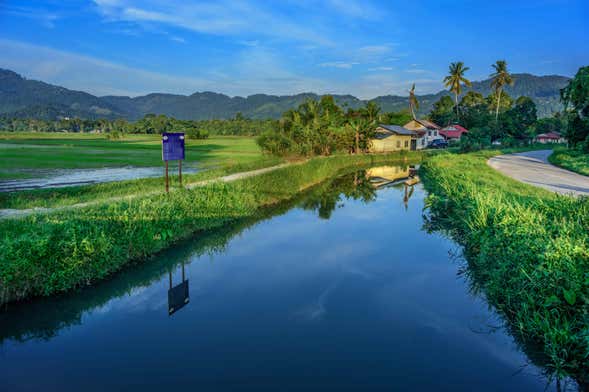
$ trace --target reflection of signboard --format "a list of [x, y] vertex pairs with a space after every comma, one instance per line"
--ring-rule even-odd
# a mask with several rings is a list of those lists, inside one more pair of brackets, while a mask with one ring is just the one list
[[175, 312], [179, 310], [189, 302], [189, 285], [187, 279], [178, 285], [168, 290], [168, 305], [169, 315], [171, 315]]
[[185, 138], [184, 133], [162, 133], [162, 157], [163, 161], [176, 160], [185, 160]]

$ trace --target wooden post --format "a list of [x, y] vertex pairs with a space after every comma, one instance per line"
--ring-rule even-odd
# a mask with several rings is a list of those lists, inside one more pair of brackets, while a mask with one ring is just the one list
[[166, 193], [170, 192], [169, 191], [169, 186], [168, 169], [168, 162], [166, 159], [165, 164], [165, 185]]
[[182, 160], [179, 160], [179, 184], [181, 188], [182, 186]]

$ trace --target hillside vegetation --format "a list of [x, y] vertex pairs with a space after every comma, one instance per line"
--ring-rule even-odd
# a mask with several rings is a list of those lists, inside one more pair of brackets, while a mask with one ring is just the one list
[[[155, 93], [137, 97], [111, 96], [97, 97], [87, 93], [72, 90], [25, 78], [11, 71], [0, 69], [0, 114], [8, 117], [54, 119], [60, 116], [87, 118], [125, 118], [131, 120], [138, 119], [149, 113], [162, 114], [185, 120], [224, 119], [233, 118], [239, 113], [254, 119], [278, 118], [286, 111], [297, 107], [309, 99], [319, 100], [322, 96], [312, 93], [279, 96], [260, 94], [251, 95], [247, 97], [230, 97], [226, 95], [212, 92], [197, 92], [189, 96], [183, 95]], [[506, 92], [514, 98], [524, 95], [532, 98], [538, 107], [538, 113], [541, 118], [561, 109], [559, 101], [559, 92], [570, 79], [562, 76], [536, 76], [528, 74], [513, 74], [516, 81], [515, 86], [506, 88]], [[386, 95], [371, 99], [386, 112], [403, 110], [407, 108], [407, 96]], [[369, 102], [350, 95], [334, 95], [337, 105], [356, 109]], [[421, 104], [419, 114], [423, 115], [430, 111], [434, 102], [444, 95], [448, 95], [448, 91], [442, 91], [436, 94], [418, 96]], [[473, 83], [472, 90], [488, 95], [491, 91], [489, 79]]]

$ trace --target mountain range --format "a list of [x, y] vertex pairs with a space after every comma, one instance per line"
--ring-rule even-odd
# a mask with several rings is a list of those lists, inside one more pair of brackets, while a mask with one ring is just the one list
[[[85, 92], [72, 90], [39, 81], [27, 79], [10, 70], [0, 69], [0, 116], [19, 118], [56, 119], [64, 117], [96, 118], [125, 118], [129, 120], [135, 120], [149, 113], [163, 114], [180, 119], [190, 119], [195, 120], [232, 118], [239, 112], [246, 117], [259, 119], [272, 118], [279, 118], [284, 111], [294, 108], [309, 98], [318, 99], [320, 95], [309, 93], [282, 96], [257, 94], [246, 97], [233, 97], [213, 92], [197, 92], [189, 96], [163, 93], [154, 93], [139, 97], [116, 96], [106, 96], [98, 97]], [[523, 95], [531, 97], [536, 103], [539, 117], [546, 117], [561, 109], [559, 98], [560, 91], [571, 78], [555, 75], [539, 76], [524, 74], [513, 74], [515, 84], [506, 88], [507, 93], [516, 98]], [[333, 95], [338, 104], [353, 108], [361, 107], [368, 101], [374, 101], [385, 111], [398, 111], [408, 108], [408, 97], [393, 95], [380, 96], [370, 100], [362, 100], [351, 95]], [[434, 102], [444, 95], [448, 95], [449, 91], [441, 91], [437, 93], [418, 96], [420, 107], [419, 113], [424, 114], [430, 111]], [[491, 80], [475, 81], [464, 91], [474, 90], [486, 96], [491, 92]]]

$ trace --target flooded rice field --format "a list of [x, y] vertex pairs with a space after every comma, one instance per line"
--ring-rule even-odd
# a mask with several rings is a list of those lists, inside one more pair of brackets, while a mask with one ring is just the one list
[[[50, 188], [54, 188], [120, 181], [164, 176], [164, 168], [162, 164], [162, 167], [108, 167], [92, 169], [71, 169], [49, 170], [44, 171], [36, 170], [30, 170], [25, 172], [26, 176], [31, 178], [11, 180], [0, 180], [0, 192], [4, 192]], [[183, 173], [194, 173], [200, 170], [195, 167], [183, 167]], [[177, 174], [177, 169], [171, 165], [170, 168], [170, 175]]]

